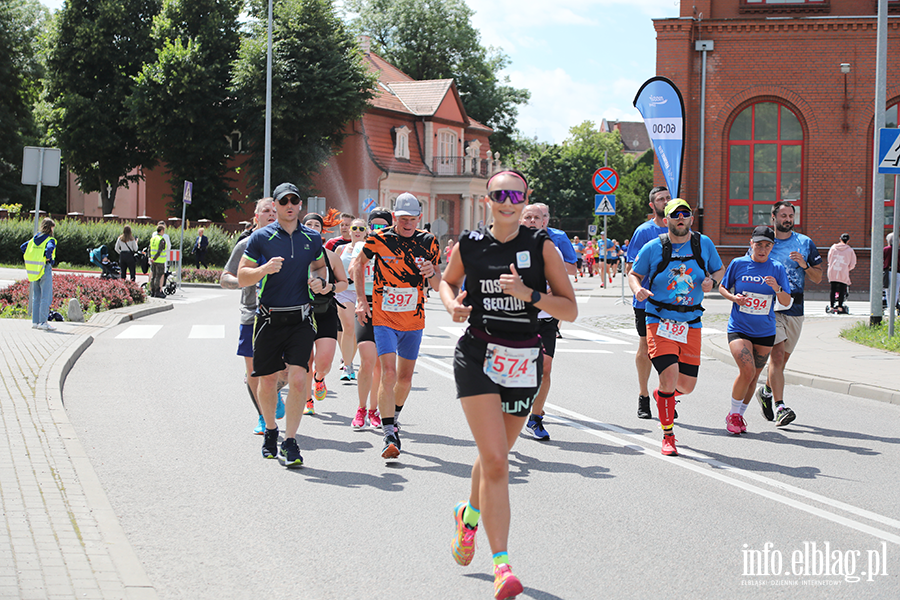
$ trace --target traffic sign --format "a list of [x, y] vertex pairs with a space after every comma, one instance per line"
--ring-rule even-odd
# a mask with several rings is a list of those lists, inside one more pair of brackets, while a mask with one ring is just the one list
[[602, 216], [613, 216], [617, 213], [615, 207], [616, 201], [616, 197], [612, 194], [597, 194], [595, 197], [595, 205], [594, 214]]
[[900, 174], [900, 129], [894, 128], [881, 128], [879, 131], [879, 140], [878, 173], [883, 174]]
[[619, 176], [617, 172], [610, 167], [602, 167], [595, 172], [592, 179], [592, 185], [599, 194], [612, 194], [618, 186], [619, 182]]
[[192, 202], [192, 182], [186, 180], [184, 183], [183, 200], [183, 204], [190, 205]]
[[595, 236], [597, 233], [597, 225], [595, 224], [589, 224], [588, 227], [588, 234], [591, 236]]

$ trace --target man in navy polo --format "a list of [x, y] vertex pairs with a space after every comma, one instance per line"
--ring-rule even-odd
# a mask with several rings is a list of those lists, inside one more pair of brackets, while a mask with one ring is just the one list
[[258, 397], [261, 411], [266, 423], [262, 453], [264, 458], [275, 458], [278, 453], [278, 429], [275, 417], [277, 402], [277, 381], [279, 372], [288, 367], [289, 391], [285, 403], [285, 437], [280, 451], [287, 468], [301, 467], [303, 462], [295, 436], [299, 427], [304, 401], [309, 388], [307, 381], [308, 365], [315, 338], [315, 325], [310, 307], [311, 295], [320, 288], [327, 272], [320, 234], [300, 224], [298, 218], [301, 207], [300, 191], [292, 183], [281, 183], [273, 192], [278, 220], [252, 233], [238, 269], [238, 282], [240, 287], [259, 284], [259, 298], [253, 336], [253, 377], [259, 377]]

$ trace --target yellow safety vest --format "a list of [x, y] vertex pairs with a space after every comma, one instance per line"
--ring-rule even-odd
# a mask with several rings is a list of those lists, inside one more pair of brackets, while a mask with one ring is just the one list
[[[35, 238], [32, 238], [27, 245], [24, 255], [27, 276], [30, 281], [37, 281], [41, 279], [45, 270], [47, 260], [45, 256], [45, 252], [48, 242], [52, 239], [56, 242], [55, 238], [48, 237], [39, 245], [35, 244]], [[55, 261], [56, 249], [54, 246], [52, 257]]]
[[[156, 233], [151, 237], [150, 244], [150, 257], [153, 262], [158, 263], [166, 263], [168, 256], [167, 248], [165, 246], [165, 238]], [[163, 244], [163, 248], [159, 255], [159, 257], [155, 259], [153, 258], [159, 250], [160, 244]]]

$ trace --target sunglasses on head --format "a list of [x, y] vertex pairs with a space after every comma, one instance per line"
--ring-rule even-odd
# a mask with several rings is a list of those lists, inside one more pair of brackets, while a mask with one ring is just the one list
[[387, 227], [387, 225], [385, 224], [373, 224], [372, 223], [371, 228], [373, 231], [377, 231]]
[[299, 197], [295, 195], [289, 195], [291, 196], [286, 196], [279, 199], [278, 201], [281, 206], [286, 206], [289, 202], [293, 205], [299, 205], [301, 201]]
[[488, 195], [493, 202], [502, 203], [509, 199], [511, 204], [519, 204], [525, 201], [525, 192], [517, 190], [496, 190], [488, 193]]
[[685, 209], [681, 209], [674, 211], [667, 216], [670, 218], [678, 219], [681, 218], [690, 218], [692, 215], [692, 211]]
[[356, 232], [366, 231], [366, 227], [362, 226], [351, 226], [350, 229], [352, 231], [358, 231]]

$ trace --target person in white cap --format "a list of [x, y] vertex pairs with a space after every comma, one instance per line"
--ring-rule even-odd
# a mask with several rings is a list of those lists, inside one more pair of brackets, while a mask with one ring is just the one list
[[379, 394], [379, 406], [384, 436], [383, 458], [390, 459], [397, 458], [400, 453], [399, 427], [395, 421], [407, 398], [424, 328], [425, 279], [431, 288], [438, 289], [441, 279], [438, 267], [439, 247], [433, 233], [417, 229], [422, 211], [418, 199], [410, 193], [403, 193], [395, 200], [393, 212], [393, 226], [375, 232], [368, 237], [361, 252], [350, 265], [351, 279], [363, 282], [367, 263], [374, 259], [373, 303], [371, 310], [365, 295], [364, 286], [357, 286], [357, 317], [362, 324], [368, 318], [372, 319], [376, 348], [382, 371]]

